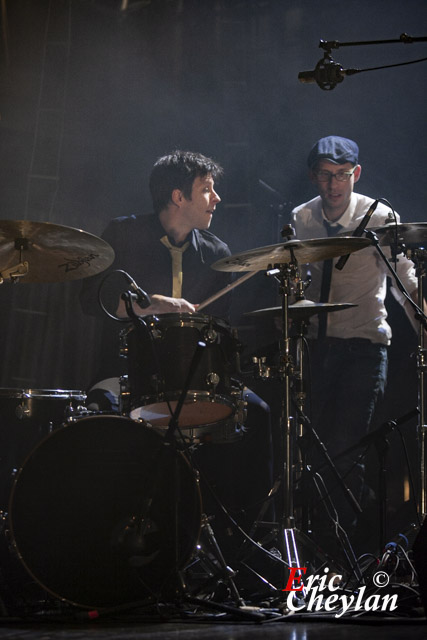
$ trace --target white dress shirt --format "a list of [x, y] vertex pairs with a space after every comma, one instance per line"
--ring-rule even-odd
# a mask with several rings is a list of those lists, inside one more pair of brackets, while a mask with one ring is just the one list
[[[375, 343], [390, 344], [391, 338], [391, 328], [387, 321], [387, 314], [384, 303], [387, 290], [387, 277], [391, 275], [375, 247], [369, 246], [351, 254], [347, 262], [341, 271], [334, 268], [338, 258], [334, 259], [329, 297], [329, 303], [351, 303], [358, 306], [347, 309], [327, 313], [327, 336], [339, 338], [366, 338]], [[297, 238], [301, 240], [327, 237], [321, 199], [319, 196], [295, 208], [292, 213]], [[352, 192], [349, 206], [337, 222], [343, 227], [341, 233], [348, 231], [350, 236], [361, 221], [373, 202], [372, 198]], [[397, 272], [409, 294], [417, 290], [417, 280], [413, 263], [401, 254], [397, 266]], [[319, 302], [322, 274], [323, 262], [314, 262], [307, 266], [311, 273], [312, 281], [306, 292], [307, 299]], [[390, 209], [380, 202], [368, 224], [368, 228], [382, 226], [386, 222]], [[317, 337], [318, 317], [313, 315], [308, 331], [308, 337], [313, 338]], [[405, 299], [402, 293], [392, 286], [393, 295], [402, 304]], [[386, 256], [390, 258], [390, 247], [382, 247]]]

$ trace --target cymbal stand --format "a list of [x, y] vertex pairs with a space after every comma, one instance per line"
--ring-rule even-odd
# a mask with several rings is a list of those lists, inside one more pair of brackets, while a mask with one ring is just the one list
[[[421, 523], [427, 513], [427, 454], [426, 450], [427, 444], [427, 434], [425, 396], [425, 379], [427, 367], [427, 354], [425, 342], [425, 322], [420, 322], [418, 333], [417, 364], [418, 388], [418, 400], [419, 418], [418, 423], [419, 455], [420, 473], [419, 484], [418, 514]], [[424, 298], [426, 271], [427, 251], [423, 248], [407, 250], [407, 257], [413, 261], [416, 267], [416, 273], [418, 281], [418, 304], [422, 309]]]
[[[288, 563], [290, 568], [300, 568], [301, 564], [297, 545], [296, 534], [293, 497], [294, 493], [293, 472], [295, 435], [294, 430], [294, 421], [291, 415], [290, 406], [290, 387], [294, 366], [290, 351], [289, 322], [289, 297], [292, 292], [291, 282], [300, 279], [296, 259], [291, 262], [278, 265], [278, 273], [276, 277], [280, 284], [280, 292], [282, 300], [282, 332], [280, 366], [283, 385], [281, 424], [281, 433], [283, 438], [281, 450], [281, 462], [282, 481], [281, 486], [282, 492], [280, 510], [280, 541], [282, 556]], [[298, 579], [302, 582], [303, 573], [299, 571]], [[284, 576], [284, 585], [288, 578]]]
[[[308, 478], [310, 477], [313, 485], [317, 490], [321, 499], [325, 500], [328, 496], [323, 496], [313, 473], [313, 469], [307, 464], [305, 442], [308, 438], [314, 443], [334, 477], [336, 482], [341, 488], [348, 502], [356, 513], [361, 513], [361, 508], [339, 473], [324, 444], [318, 436], [305, 412], [306, 393], [305, 388], [304, 344], [307, 327], [307, 321], [302, 317], [292, 320], [296, 331], [295, 365], [292, 378], [292, 397], [296, 412], [296, 431], [299, 448], [295, 471], [295, 477], [299, 480], [303, 496], [308, 495]], [[346, 536], [337, 534], [339, 543], [350, 567], [358, 578], [361, 578], [354, 552]], [[310, 515], [308, 506], [303, 498], [301, 517], [301, 527], [304, 540], [306, 546], [314, 546], [311, 538], [307, 536], [310, 528]], [[296, 300], [305, 300], [304, 289], [307, 283], [301, 280], [297, 280]], [[331, 500], [330, 505], [334, 508]]]
[[[293, 378], [293, 400], [296, 408], [297, 416], [297, 441], [302, 444], [306, 430], [305, 423], [303, 419], [306, 399], [305, 383], [304, 352], [304, 344], [307, 327], [307, 322], [302, 318], [293, 321], [296, 331], [295, 362], [295, 370]], [[305, 473], [307, 464], [304, 447], [300, 445], [299, 450], [300, 462], [298, 472], [300, 481], [305, 484]], [[303, 530], [309, 531], [309, 515], [307, 505], [303, 505], [301, 521]], [[304, 293], [304, 282], [301, 281], [297, 283], [297, 288], [296, 300], [302, 300], [305, 298]], [[306, 493], [303, 486], [302, 494]]]
[[28, 261], [23, 261], [23, 251], [28, 249], [28, 240], [24, 238], [16, 238], [15, 241], [15, 248], [19, 253], [19, 263], [9, 268], [0, 271], [0, 284], [4, 283], [5, 279], [10, 278], [10, 281], [14, 283], [18, 281], [20, 277], [27, 275], [29, 271], [29, 265]]

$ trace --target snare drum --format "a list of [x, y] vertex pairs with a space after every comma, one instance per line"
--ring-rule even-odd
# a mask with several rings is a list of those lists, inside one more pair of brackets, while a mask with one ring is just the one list
[[206, 344], [179, 417], [179, 427], [185, 429], [197, 426], [217, 424], [234, 416], [241, 393], [239, 387], [235, 386], [231, 376], [235, 371], [235, 364], [239, 343], [226, 322], [209, 316], [189, 314], [165, 314], [157, 316], [149, 316], [144, 319], [146, 326], [134, 326], [121, 335], [128, 364], [128, 387], [130, 415], [133, 419], [141, 418], [154, 426], [167, 427], [185, 383], [196, 347], [200, 341]]

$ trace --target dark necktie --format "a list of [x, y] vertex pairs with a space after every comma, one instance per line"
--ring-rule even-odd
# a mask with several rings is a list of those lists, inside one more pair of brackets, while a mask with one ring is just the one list
[[[333, 259], [329, 259], [324, 261], [323, 265], [321, 286], [319, 302], [323, 303], [328, 302], [330, 290], [332, 271]], [[326, 337], [327, 319], [327, 312], [319, 313], [318, 338], [320, 341]], [[324, 224], [328, 237], [332, 237], [338, 234], [342, 230], [342, 225], [338, 224], [333, 226], [325, 220]]]

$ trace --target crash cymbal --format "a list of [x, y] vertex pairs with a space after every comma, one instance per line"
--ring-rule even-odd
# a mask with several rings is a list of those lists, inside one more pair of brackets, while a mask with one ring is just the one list
[[[289, 305], [288, 308], [289, 315], [291, 319], [305, 319], [317, 314], [321, 313], [338, 311], [357, 306], [357, 305], [350, 303], [316, 303], [310, 300], [304, 299]], [[257, 318], [265, 318], [280, 317], [282, 313], [282, 306], [261, 309], [245, 313], [244, 316], [251, 316]]]
[[65, 281], [79, 279], [99, 273], [106, 269], [114, 259], [114, 251], [108, 243], [96, 236], [78, 229], [46, 222], [34, 222], [25, 220], [11, 221], [2, 220], [0, 224], [0, 274], [5, 280], [10, 277], [11, 268], [24, 262], [29, 264], [23, 269], [19, 269], [26, 274], [19, 276], [19, 281], [31, 283], [39, 282], [44, 283]]
[[249, 250], [220, 260], [213, 264], [212, 268], [219, 271], [255, 271], [269, 269], [272, 265], [290, 263], [295, 258], [300, 264], [325, 260], [354, 252], [369, 246], [371, 242], [368, 238], [348, 237], [332, 237], [328, 238], [301, 240], [292, 240], [287, 242]]
[[396, 241], [396, 237], [399, 244], [404, 244], [407, 246], [421, 246], [427, 244], [427, 223], [403, 223], [395, 224], [391, 223], [386, 225], [378, 227], [368, 228], [368, 231], [373, 231], [378, 237], [382, 245], [393, 245]]

